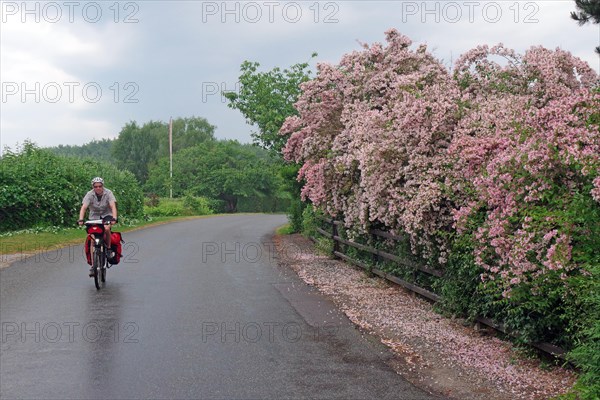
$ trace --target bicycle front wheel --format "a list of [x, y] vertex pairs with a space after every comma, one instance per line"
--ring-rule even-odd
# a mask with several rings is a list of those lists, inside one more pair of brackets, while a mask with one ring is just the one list
[[94, 284], [95, 284], [97, 290], [101, 289], [101, 269], [102, 255], [100, 251], [97, 250], [99, 249], [94, 248], [93, 259]]

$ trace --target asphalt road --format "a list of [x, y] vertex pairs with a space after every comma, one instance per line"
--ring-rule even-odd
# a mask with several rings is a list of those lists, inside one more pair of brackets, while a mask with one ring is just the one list
[[263, 398], [268, 399], [300, 398], [347, 399], [434, 399], [402, 379], [385, 362], [391, 356], [386, 348], [358, 330], [330, 302], [288, 270], [278, 266], [270, 238], [276, 227], [286, 222], [286, 217], [279, 215], [240, 215], [183, 221], [124, 234], [124, 259], [109, 270], [105, 287], [97, 291], [89, 277], [81, 245], [41, 254], [0, 270], [0, 319], [1, 325], [0, 398], [105, 399], [156, 399], [160, 398], [199, 399]]

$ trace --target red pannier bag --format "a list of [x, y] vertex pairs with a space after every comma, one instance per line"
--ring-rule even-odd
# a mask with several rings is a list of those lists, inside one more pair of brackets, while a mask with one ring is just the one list
[[115, 254], [113, 258], [109, 258], [108, 261], [110, 264], [115, 265], [119, 263], [122, 256], [122, 244], [124, 241], [120, 232], [111, 232], [111, 249]]
[[92, 235], [87, 235], [84, 247], [87, 262], [90, 266], [92, 265], [91, 254], [91, 247], [90, 249], [92, 239]]
[[84, 249], [87, 263], [91, 266], [92, 265], [91, 252], [91, 244], [93, 239], [93, 235], [91, 234], [100, 234], [104, 232], [104, 228], [101, 226], [95, 225], [91, 225], [93, 226], [88, 226], [86, 232], [87, 230], [88, 235], [85, 242]]

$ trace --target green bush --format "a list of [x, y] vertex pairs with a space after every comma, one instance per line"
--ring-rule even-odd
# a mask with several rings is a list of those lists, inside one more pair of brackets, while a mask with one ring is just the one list
[[577, 320], [582, 327], [574, 330], [580, 334], [576, 339], [576, 346], [568, 355], [569, 360], [579, 367], [581, 371], [579, 379], [573, 390], [572, 397], [564, 397], [582, 400], [600, 399], [600, 262], [590, 268], [590, 276], [572, 278], [569, 283], [570, 292], [578, 295], [570, 295], [567, 300], [573, 310], [579, 310], [579, 319], [571, 315], [571, 320]]
[[298, 199], [292, 199], [291, 202], [290, 207], [288, 210], [288, 219], [289, 219], [292, 232], [297, 233], [302, 232], [303, 226], [303, 212], [305, 207], [305, 203]]
[[188, 216], [209, 215], [214, 213], [210, 206], [210, 202], [208, 199], [201, 197], [194, 197], [189, 195], [182, 198], [171, 199], [169, 198], [160, 198], [157, 206], [145, 206], [144, 210], [145, 214], [155, 217], [163, 216]]
[[237, 206], [238, 212], [262, 212], [266, 213], [285, 212], [289, 207], [290, 203], [289, 199], [281, 198], [274, 196], [265, 196], [261, 197], [256, 196], [252, 197], [240, 197]]
[[154, 207], [145, 207], [144, 212], [148, 215], [154, 217], [176, 216], [180, 216], [193, 215], [187, 210], [186, 210], [181, 201], [167, 201], [161, 200], [158, 206]]
[[440, 307], [445, 313], [461, 316], [474, 317], [481, 312], [478, 303], [472, 300], [478, 293], [478, 288], [481, 282], [480, 276], [482, 269], [476, 266], [474, 261], [472, 235], [463, 235], [456, 238], [453, 243], [445, 270], [445, 274], [444, 279], [440, 279], [435, 286], [437, 291], [442, 297]]
[[[581, 373], [580, 378], [573, 391], [563, 399], [583, 399], [588, 400], [600, 398], [600, 312], [600, 210], [589, 195], [571, 198], [559, 212], [564, 220], [571, 221], [572, 235], [572, 259], [578, 265], [579, 269], [548, 271], [515, 287], [509, 296], [503, 295], [504, 287], [499, 280], [482, 280], [481, 275], [484, 270], [475, 264], [476, 229], [482, 222], [479, 214], [471, 217], [469, 232], [450, 236], [452, 247], [441, 279], [425, 276], [397, 263], [374, 259], [372, 253], [342, 245], [343, 251], [352, 258], [397, 276], [425, 288], [429, 287], [443, 298], [436, 306], [443, 313], [472, 319], [477, 316], [487, 317], [502, 325], [514, 336], [517, 343], [547, 342], [561, 347], [566, 350], [570, 361], [579, 367]], [[339, 226], [338, 231], [341, 236], [426, 266], [427, 261], [411, 254], [409, 242], [396, 241], [370, 236]], [[319, 213], [308, 206], [303, 212], [303, 234], [313, 237], [316, 225], [330, 231], [329, 225], [314, 218]], [[319, 249], [329, 253], [332, 242], [320, 235], [316, 235]]]
[[73, 226], [76, 222], [83, 197], [91, 189], [90, 180], [96, 176], [103, 176], [107, 187], [113, 191], [117, 199], [119, 217], [141, 217], [143, 210], [142, 192], [134, 176], [127, 171], [122, 171], [107, 163], [58, 156], [47, 150], [40, 149], [33, 143], [27, 142], [16, 153], [8, 149], [0, 160], [0, 232], [36, 227], [59, 226]]
[[206, 198], [207, 203], [210, 209], [215, 213], [222, 214], [222, 213], [226, 213], [226, 202], [222, 200], [209, 198]]
[[302, 215], [302, 230], [303, 235], [314, 238], [318, 237], [318, 233], [316, 229], [319, 225], [319, 221], [318, 221], [316, 213], [312, 206], [308, 206], [304, 208]]
[[186, 195], [183, 199], [183, 204], [184, 208], [192, 211], [196, 215], [205, 215], [214, 214], [207, 199], [203, 197], [195, 197], [190, 195]]
[[334, 243], [333, 240], [323, 237], [318, 237], [316, 240], [315, 247], [318, 252], [323, 255], [325, 255], [330, 257], [332, 256], [333, 248]]
[[151, 193], [146, 197], [145, 201], [145, 205], [149, 207], [157, 207], [159, 203], [160, 199], [160, 197], [155, 193]]
[[[581, 369], [581, 374], [572, 394], [576, 395], [575, 399], [582, 400], [595, 400], [600, 398], [600, 320], [597, 320], [592, 328], [584, 331], [586, 336], [582, 341], [581, 345], [579, 346], [569, 354], [569, 358]], [[596, 306], [600, 307], [600, 303]]]

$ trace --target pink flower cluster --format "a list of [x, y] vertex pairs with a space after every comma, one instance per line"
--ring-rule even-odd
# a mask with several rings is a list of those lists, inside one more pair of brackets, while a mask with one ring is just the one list
[[[522, 58], [500, 46], [490, 49], [483, 46], [459, 58], [455, 71], [456, 81], [464, 84], [460, 100], [463, 114], [456, 127], [450, 151], [455, 161], [450, 181], [465, 185], [470, 189], [459, 194], [454, 212], [457, 230], [462, 233], [466, 228], [467, 217], [477, 212], [485, 212], [485, 222], [474, 232], [477, 243], [475, 257], [477, 264], [485, 269], [482, 279], [500, 279], [506, 297], [513, 287], [553, 270], [564, 272], [578, 268], [572, 262], [572, 236], [577, 227], [574, 221], [565, 220], [563, 214], [566, 206], [578, 194], [592, 195], [597, 202], [597, 181], [600, 174], [600, 133], [598, 129], [598, 115], [600, 108], [600, 92], [594, 90], [598, 77], [588, 65], [559, 49], [552, 51], [539, 47], [531, 48]], [[592, 181], [595, 187], [590, 193], [584, 193], [584, 187]], [[493, 57], [506, 59], [504, 65], [490, 61]], [[595, 113], [596, 123], [590, 123]]]
[[[347, 227], [363, 231], [374, 225], [384, 226], [393, 232], [407, 232], [414, 250], [427, 258], [436, 254], [441, 265], [446, 262], [450, 243], [448, 233], [466, 231], [468, 220], [478, 213], [485, 213], [484, 222], [476, 228], [475, 261], [487, 271], [482, 278], [501, 279], [507, 289], [547, 270], [568, 270], [574, 268], [571, 261], [571, 225], [550, 213], [542, 220], [529, 216], [534, 207], [547, 206], [549, 195], [558, 191], [564, 196], [574, 195], [592, 182], [591, 196], [600, 203], [600, 136], [597, 123], [600, 98], [597, 75], [587, 64], [564, 51], [534, 47], [521, 56], [501, 45], [491, 48], [481, 46], [460, 56], [452, 74], [422, 46], [412, 50], [410, 39], [393, 30], [386, 32], [387, 46], [377, 43], [344, 56], [338, 65], [320, 64], [315, 80], [304, 83], [296, 107], [300, 116], [288, 118], [279, 133], [290, 136], [283, 153], [285, 159], [303, 164], [297, 179], [304, 180], [303, 197], [333, 216], [342, 217]], [[595, 112], [596, 122], [590, 123]]]

